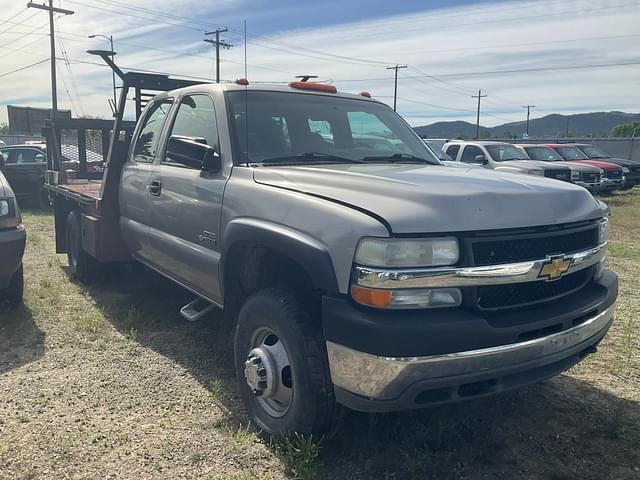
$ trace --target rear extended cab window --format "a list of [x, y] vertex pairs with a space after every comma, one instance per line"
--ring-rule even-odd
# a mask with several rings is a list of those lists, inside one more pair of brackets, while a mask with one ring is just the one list
[[132, 160], [137, 162], [152, 163], [158, 150], [160, 137], [170, 109], [174, 99], [163, 99], [155, 102], [150, 106], [144, 118], [136, 138], [134, 140], [132, 151]]

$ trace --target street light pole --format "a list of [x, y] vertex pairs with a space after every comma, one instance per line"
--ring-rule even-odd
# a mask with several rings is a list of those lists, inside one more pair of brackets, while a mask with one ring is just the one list
[[[116, 81], [115, 72], [116, 71], [112, 70], [112, 74], [113, 96], [113, 105], [114, 115], [117, 114], [117, 102]], [[104, 38], [110, 42], [110, 46], [113, 57], [115, 54], [113, 42], [113, 36], [111, 35], [108, 36], [100, 34], [94, 34], [87, 37], [93, 39], [93, 38], [100, 37]]]

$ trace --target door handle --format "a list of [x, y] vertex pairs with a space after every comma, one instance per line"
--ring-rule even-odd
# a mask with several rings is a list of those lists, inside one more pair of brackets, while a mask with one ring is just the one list
[[158, 196], [161, 194], [162, 186], [161, 182], [159, 181], [152, 181], [149, 186], [149, 191], [151, 195]]

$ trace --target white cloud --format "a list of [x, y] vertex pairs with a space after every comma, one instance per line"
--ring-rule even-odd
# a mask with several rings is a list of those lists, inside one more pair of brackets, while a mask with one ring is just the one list
[[[405, 63], [410, 66], [399, 75], [398, 111], [414, 125], [440, 120], [475, 120], [475, 102], [470, 96], [480, 88], [490, 96], [483, 102], [482, 124], [489, 125], [524, 119], [521, 105], [536, 104], [533, 115], [600, 110], [640, 111], [637, 89], [638, 65], [604, 69], [539, 71], [529, 73], [452, 76], [448, 74], [591, 64], [606, 64], [638, 59], [634, 46], [638, 43], [639, 9], [629, 0], [612, 0], [603, 2], [547, 0], [470, 5], [342, 24], [337, 10], [334, 24], [319, 28], [291, 29], [251, 39], [252, 24], [267, 14], [265, 5], [255, 9], [239, 0], [208, 3], [204, 13], [201, 2], [193, 0], [182, 2], [178, 15], [212, 21], [212, 25], [228, 21], [233, 28], [225, 37], [237, 46], [222, 53], [222, 77], [229, 80], [244, 75], [241, 18], [247, 15], [250, 41], [248, 48], [250, 81], [289, 81], [294, 74], [314, 74], [335, 80], [340, 90], [355, 91], [367, 90], [391, 104], [393, 92], [393, 72], [385, 69], [386, 64]], [[114, 14], [63, 1], [63, 7], [76, 9], [76, 14], [56, 22], [69, 59], [93, 62], [97, 60], [83, 52], [89, 48], [107, 48], [105, 40], [87, 40], [86, 35], [93, 33], [113, 34], [119, 62], [123, 66], [211, 78], [213, 74], [213, 48], [201, 41], [203, 25], [170, 20], [182, 27]], [[71, 91], [77, 113], [110, 116], [106, 100], [111, 94], [110, 70], [93, 65], [71, 63], [71, 72], [60, 60], [57, 73]], [[49, 106], [49, 64], [43, 64], [0, 79], [0, 104], [10, 103]], [[43, 36], [29, 47], [24, 47], [37, 37], [29, 36], [3, 49], [3, 45], [18, 35], [0, 35], [0, 51], [3, 59], [0, 74], [48, 57], [48, 37]], [[136, 6], [171, 12], [174, 2], [136, 2]], [[64, 85], [60, 80], [58, 94], [61, 109], [71, 107]], [[296, 15], [306, 14], [299, 8], [279, 13], [294, 25]], [[20, 8], [12, 3], [12, 8], [2, 8], [4, 20]], [[46, 20], [45, 13], [26, 22], [35, 26]], [[443, 75], [438, 82], [426, 75]], [[0, 109], [0, 119], [6, 118], [6, 109]], [[330, 57], [318, 52], [326, 52], [343, 58]], [[434, 108], [425, 103], [448, 108]]]

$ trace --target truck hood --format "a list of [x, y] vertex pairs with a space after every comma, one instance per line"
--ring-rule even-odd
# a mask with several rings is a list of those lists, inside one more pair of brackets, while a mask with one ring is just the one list
[[631, 160], [612, 157], [603, 157], [605, 158], [590, 159], [592, 160], [610, 163], [612, 163], [616, 165], [625, 167], [629, 168], [633, 167], [640, 166], [640, 162], [635, 161]]
[[590, 165], [597, 167], [604, 170], [616, 170], [621, 168], [618, 165], [608, 162], [593, 160], [574, 160], [576, 161], [571, 161], [573, 162]]
[[584, 164], [577, 162], [570, 162], [554, 161], [552, 162], [548, 162], [552, 165], [558, 165], [562, 166], [567, 167], [574, 171], [578, 171], [588, 173], [588, 172], [593, 173], [600, 173], [600, 168], [590, 165]]
[[508, 161], [497, 162], [499, 166], [507, 167], [518, 168], [524, 171], [531, 169], [541, 169], [545, 170], [550, 169], [555, 169], [562, 168], [562, 166], [555, 166], [549, 162], [547, 162], [536, 160], [510, 160]]
[[257, 167], [254, 171], [254, 179], [257, 183], [291, 190], [328, 199], [367, 212], [387, 225], [391, 232], [399, 234], [472, 231], [554, 225], [599, 218], [606, 213], [604, 204], [596, 200], [583, 188], [564, 182], [538, 177], [472, 168], [466, 170], [436, 165], [375, 165], [342, 165]]

